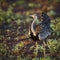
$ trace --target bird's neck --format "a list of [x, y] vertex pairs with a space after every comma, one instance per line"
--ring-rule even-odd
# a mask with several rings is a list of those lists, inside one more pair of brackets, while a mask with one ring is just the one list
[[36, 33], [34, 29], [34, 23], [35, 23], [37, 19], [34, 19], [31, 25], [31, 30], [34, 36], [36, 36]]

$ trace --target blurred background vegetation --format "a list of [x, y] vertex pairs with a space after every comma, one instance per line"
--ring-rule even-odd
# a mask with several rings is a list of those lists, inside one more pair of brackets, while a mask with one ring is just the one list
[[[60, 0], [0, 0], [0, 60], [13, 60], [11, 59], [16, 60], [50, 60], [54, 59], [55, 60], [59, 59], [60, 60]], [[46, 12], [49, 16], [51, 20], [51, 26], [54, 32], [52, 39], [48, 39], [47, 43], [48, 49], [46, 53], [46, 57], [48, 58], [44, 58], [43, 56], [44, 48], [42, 44], [41, 46], [39, 41], [38, 43], [38, 47], [35, 48], [35, 42], [31, 40], [27, 39], [26, 40], [26, 36], [28, 32], [28, 28], [31, 23], [32, 19], [28, 17], [28, 15], [36, 13], [40, 13], [42, 12]]]

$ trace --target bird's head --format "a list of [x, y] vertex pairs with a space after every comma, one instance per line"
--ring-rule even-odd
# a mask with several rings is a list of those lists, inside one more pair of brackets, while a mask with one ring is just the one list
[[35, 20], [37, 20], [42, 21], [43, 19], [43, 18], [40, 13], [35, 13], [37, 14], [29, 15], [31, 17]]
[[32, 17], [34, 20], [38, 19], [37, 15], [35, 14], [31, 15], [28, 16]]

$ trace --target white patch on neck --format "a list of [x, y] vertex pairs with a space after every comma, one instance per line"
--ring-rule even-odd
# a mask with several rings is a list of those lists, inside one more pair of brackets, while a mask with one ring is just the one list
[[34, 23], [36, 22], [37, 18], [37, 16], [34, 16], [34, 19], [31, 25], [31, 30], [34, 36], [36, 36], [36, 34], [34, 28]]

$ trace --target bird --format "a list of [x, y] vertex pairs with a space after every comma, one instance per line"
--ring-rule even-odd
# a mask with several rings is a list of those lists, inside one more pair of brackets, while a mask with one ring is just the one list
[[[40, 42], [42, 41], [42, 44], [44, 48], [44, 52], [42, 53], [44, 53], [44, 57], [46, 57], [46, 45], [47, 39], [50, 35], [51, 37], [52, 29], [50, 26], [50, 20], [49, 16], [45, 13], [44, 12], [41, 14], [37, 13], [37, 14], [30, 15], [33, 19], [33, 20], [30, 26], [29, 27], [29, 36], [32, 40], [36, 42], [36, 48], [38, 48], [38, 46], [39, 46], [37, 41], [41, 41]], [[35, 25], [38, 20], [39, 22], [37, 26], [35, 26]], [[33, 28], [36, 27], [36, 29]]]
[[[34, 42], [35, 40], [36, 46], [37, 49], [38, 47], [39, 46], [37, 41], [43, 42], [42, 43], [42, 44], [44, 48], [44, 52], [42, 53], [44, 53], [44, 57], [46, 57], [46, 47], [47, 43], [46, 45], [47, 39], [50, 35], [51, 37], [52, 29], [50, 26], [50, 17], [44, 12], [41, 14], [37, 13], [37, 14], [30, 15], [33, 19], [33, 20], [29, 27], [29, 38], [31, 38]], [[39, 23], [36, 27], [35, 24], [37, 21], [38, 19], [39, 21]], [[37, 28], [35, 30], [34, 26], [35, 27]]]
[[[51, 35], [52, 28], [50, 26], [50, 20], [49, 16], [45, 13], [40, 14], [38, 13], [36, 14], [30, 15], [33, 19], [33, 20], [30, 26], [29, 27], [29, 37], [33, 40], [35, 41], [40, 40], [44, 40], [49, 36]], [[35, 28], [34, 30], [35, 24], [37, 21], [38, 20], [39, 20], [39, 24], [36, 26], [36, 30]]]

